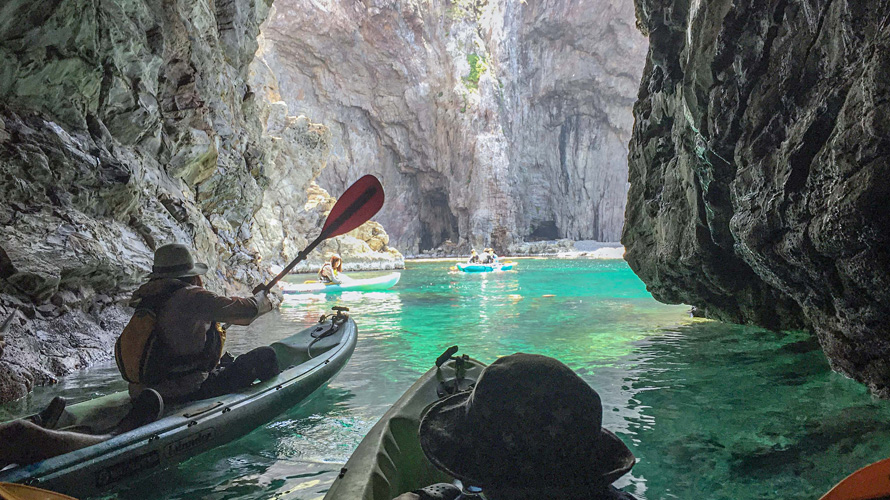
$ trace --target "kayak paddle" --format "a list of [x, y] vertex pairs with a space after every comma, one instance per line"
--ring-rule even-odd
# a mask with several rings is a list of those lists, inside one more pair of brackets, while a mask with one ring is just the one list
[[300, 262], [306, 259], [309, 253], [323, 241], [329, 238], [344, 234], [356, 228], [367, 221], [377, 213], [383, 205], [385, 197], [382, 185], [377, 178], [372, 175], [365, 175], [352, 184], [340, 197], [330, 212], [319, 236], [312, 242], [274, 278], [267, 284], [258, 285], [252, 292], [256, 294], [262, 291], [268, 291]]
[[877, 462], [860, 469], [848, 476], [826, 493], [820, 500], [881, 500], [890, 498], [890, 458]]

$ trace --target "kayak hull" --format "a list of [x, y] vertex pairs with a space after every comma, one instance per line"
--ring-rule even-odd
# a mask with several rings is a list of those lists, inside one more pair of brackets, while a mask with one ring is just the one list
[[[297, 404], [326, 383], [346, 364], [354, 351], [358, 331], [351, 318], [341, 322], [333, 334], [313, 342], [314, 336], [332, 327], [331, 321], [316, 325], [271, 345], [278, 355], [282, 372], [276, 377], [238, 392], [210, 399], [172, 406], [162, 418], [153, 423], [92, 446], [30, 465], [17, 467], [0, 472], [0, 481], [31, 484], [77, 497], [94, 495], [180, 462], [212, 448], [241, 437]], [[60, 419], [59, 428], [82, 425], [86, 422], [97, 422], [98, 427], [108, 425], [108, 420], [116, 422], [129, 408], [129, 396], [123, 391], [68, 407]]]
[[374, 278], [349, 280], [340, 284], [328, 284], [316, 282], [312, 283], [294, 284], [288, 283], [280, 284], [283, 294], [322, 293], [338, 293], [346, 291], [374, 291], [387, 290], [397, 284], [400, 278], [400, 273], [391, 273], [384, 276]]
[[499, 265], [479, 264], [474, 264], [458, 263], [456, 266], [460, 271], [470, 273], [492, 272], [497, 271], [508, 271], [513, 269], [513, 263]]
[[[429, 405], [440, 399], [437, 392], [440, 384], [435, 367], [421, 377], [406, 392], [379, 420], [360, 443], [325, 496], [323, 500], [390, 500], [406, 492], [440, 482], [450, 483], [453, 479], [433, 466], [422, 452], [418, 437], [421, 416]], [[475, 382], [485, 365], [472, 359], [464, 379]], [[454, 361], [450, 361], [441, 367], [445, 380], [453, 379], [455, 371]]]

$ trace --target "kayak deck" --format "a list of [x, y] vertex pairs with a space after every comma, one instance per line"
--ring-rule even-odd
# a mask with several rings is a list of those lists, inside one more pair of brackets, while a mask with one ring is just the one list
[[284, 294], [317, 293], [334, 293], [346, 291], [374, 291], [385, 290], [390, 288], [397, 284], [400, 278], [400, 273], [391, 273], [380, 277], [361, 279], [353, 279], [346, 277], [343, 282], [339, 284], [331, 283], [311, 282], [299, 284], [283, 283], [279, 284]]
[[[348, 460], [342, 472], [325, 496], [323, 500], [390, 500], [403, 493], [441, 482], [452, 483], [452, 478], [432, 465], [422, 452], [418, 437], [420, 421], [427, 407], [439, 399], [438, 390], [441, 384], [435, 366], [416, 381], [373, 427]], [[470, 359], [464, 382], [475, 382], [485, 365], [478, 361]], [[455, 378], [455, 361], [448, 361], [442, 368], [442, 379], [451, 380]]]
[[[351, 318], [345, 317], [339, 320], [320, 323], [271, 345], [276, 352], [282, 372], [272, 379], [220, 397], [170, 406], [162, 418], [150, 424], [91, 446], [33, 464], [10, 468], [0, 472], [0, 481], [36, 485], [74, 496], [91, 496], [125, 482], [175, 464], [209, 449], [233, 440], [264, 424], [304, 399], [334, 376], [346, 363], [353, 353], [357, 337], [357, 328]], [[68, 406], [60, 418], [56, 429], [86, 432], [107, 432], [129, 409], [129, 395], [124, 391]]]

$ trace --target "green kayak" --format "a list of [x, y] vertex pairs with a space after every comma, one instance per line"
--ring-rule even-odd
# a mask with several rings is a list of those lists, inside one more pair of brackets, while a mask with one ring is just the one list
[[[33, 464], [10, 468], [0, 472], [0, 482], [29, 484], [79, 497], [91, 496], [180, 462], [209, 449], [241, 437], [297, 404], [334, 377], [350, 358], [356, 345], [357, 329], [353, 320], [339, 311], [336, 317], [324, 318], [318, 324], [270, 345], [276, 351], [282, 371], [277, 377], [237, 392], [210, 399], [169, 406], [163, 417], [151, 424], [114, 437], [104, 442]], [[57, 429], [92, 430], [98, 434], [111, 427], [129, 410], [129, 396], [125, 391], [70, 405], [60, 418]]]
[[418, 432], [421, 418], [428, 406], [455, 391], [470, 389], [486, 365], [466, 356], [459, 358], [451, 357], [457, 349], [453, 347], [437, 360], [437, 366], [432, 368], [410, 387], [407, 391], [383, 416], [360, 443], [325, 496], [323, 500], [390, 500], [403, 493], [441, 482], [452, 483], [452, 478], [437, 469], [427, 460], [420, 447]]

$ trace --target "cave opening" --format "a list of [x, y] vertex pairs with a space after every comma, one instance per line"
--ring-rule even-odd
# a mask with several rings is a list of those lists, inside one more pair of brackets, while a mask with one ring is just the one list
[[554, 220], [547, 221], [544, 221], [537, 224], [527, 238], [528, 241], [538, 241], [555, 240], [560, 238], [560, 232]]
[[443, 189], [423, 193], [422, 198], [420, 216], [421, 227], [420, 232], [419, 251], [434, 249], [442, 245], [447, 239], [456, 243], [459, 238], [458, 220], [452, 211], [449, 204], [448, 195]]

